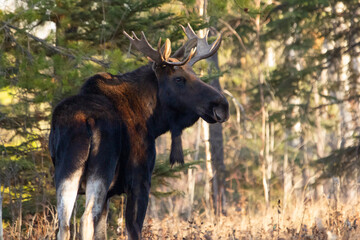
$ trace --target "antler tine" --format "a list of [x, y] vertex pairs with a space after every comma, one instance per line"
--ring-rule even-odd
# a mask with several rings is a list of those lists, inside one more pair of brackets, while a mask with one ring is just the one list
[[184, 60], [177, 62], [167, 62], [169, 61], [165, 62], [169, 65], [177, 66], [181, 66], [187, 64], [192, 58], [196, 52], [196, 47], [195, 47], [191, 49], [190, 52]]
[[189, 63], [190, 66], [194, 65], [197, 61], [211, 57], [212, 55], [216, 53], [220, 46], [222, 38], [221, 33], [218, 37], [211, 45], [209, 45], [207, 40], [208, 32], [208, 30], [204, 38], [198, 38], [197, 47], [197, 52], [195, 56], [193, 57]]
[[124, 34], [138, 50], [158, 64], [161, 64], [163, 61], [160, 53], [151, 46], [147, 40], [143, 31], [141, 32], [141, 36], [140, 40], [132, 30], [132, 36], [130, 36], [127, 32], [123, 31]]
[[198, 61], [212, 56], [212, 55], [216, 53], [216, 52], [220, 46], [222, 38], [221, 33], [219, 36], [211, 45], [209, 45], [207, 40], [209, 31], [208, 30], [203, 38], [199, 38], [196, 34], [192, 28], [188, 22], [188, 24], [186, 28], [184, 26], [180, 25], [183, 30], [188, 38], [188, 42], [194, 39], [197, 39], [197, 51], [194, 57], [189, 61], [189, 65], [193, 65]]
[[189, 23], [188, 22], [186, 29], [184, 26], [180, 25], [183, 30], [187, 36], [189, 40], [194, 38], [198, 38], [196, 34]]

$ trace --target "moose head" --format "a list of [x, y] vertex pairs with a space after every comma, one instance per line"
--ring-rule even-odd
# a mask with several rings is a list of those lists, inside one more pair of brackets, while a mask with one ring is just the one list
[[166, 39], [165, 43], [161, 48], [161, 38], [159, 39], [157, 51], [150, 44], [142, 31], [140, 40], [133, 31], [131, 36], [124, 31], [125, 36], [129, 38], [132, 44], [152, 62], [152, 68], [155, 73], [158, 80], [159, 92], [159, 99], [168, 116], [172, 139], [170, 162], [172, 165], [176, 162], [183, 164], [184, 162], [182, 145], [181, 140], [181, 133], [183, 129], [193, 124], [200, 117], [209, 123], [223, 122], [227, 120], [229, 116], [228, 102], [224, 96], [216, 89], [200, 80], [198, 76], [192, 71], [192, 66], [197, 62], [212, 56], [219, 49], [222, 39], [221, 35], [210, 45], [207, 39], [208, 31], [203, 39], [198, 37], [189, 24], [185, 27], [181, 26], [188, 39], [186, 43], [171, 56], [171, 43], [169, 39]]

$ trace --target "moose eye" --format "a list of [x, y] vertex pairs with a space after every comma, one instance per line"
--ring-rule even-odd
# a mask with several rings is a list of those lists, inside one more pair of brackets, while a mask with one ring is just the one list
[[180, 85], [184, 85], [186, 80], [184, 79], [186, 78], [181, 77], [177, 77], [173, 80], [175, 80], [176, 84]]

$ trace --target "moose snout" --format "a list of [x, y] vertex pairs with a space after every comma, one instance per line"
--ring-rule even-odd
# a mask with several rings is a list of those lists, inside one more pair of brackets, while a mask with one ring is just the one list
[[213, 105], [213, 114], [214, 118], [216, 121], [221, 123], [227, 121], [229, 117], [229, 105], [227, 99], [221, 94], [216, 100]]
[[229, 115], [224, 108], [220, 107], [214, 107], [213, 110], [214, 117], [216, 121], [221, 123], [226, 121], [229, 117]]

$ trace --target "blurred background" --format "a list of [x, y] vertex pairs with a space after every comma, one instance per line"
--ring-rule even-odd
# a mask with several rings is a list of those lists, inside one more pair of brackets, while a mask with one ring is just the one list
[[[47, 145], [52, 108], [63, 99], [76, 93], [87, 78], [100, 71], [121, 74], [148, 63], [147, 59], [132, 47], [122, 31], [144, 32], [152, 45], [156, 46], [158, 39], [171, 39], [173, 52], [182, 45], [186, 38], [179, 25], [189, 24], [203, 37], [209, 30], [209, 43], [220, 33], [224, 36], [218, 54], [195, 65], [195, 72], [206, 82], [222, 90], [230, 103], [231, 118], [224, 124], [208, 125], [201, 120], [183, 133], [182, 139], [186, 165], [170, 167], [169, 160], [171, 140], [167, 134], [157, 139], [157, 160], [153, 178], [151, 194], [143, 235], [144, 239], [335, 239], [358, 239], [359, 200], [360, 72], [360, 1], [298, 0], [108, 0], [96, 1], [74, 0], [0, 0], [0, 210], [0, 239], [54, 239], [57, 227], [54, 171]], [[126, 196], [112, 198], [109, 219], [109, 239], [126, 239], [123, 215]], [[79, 196], [72, 220], [73, 239], [76, 239], [84, 202], [83, 196]]]

